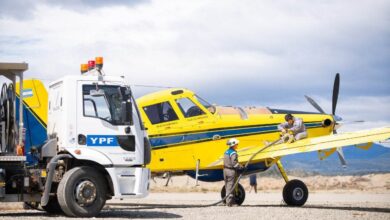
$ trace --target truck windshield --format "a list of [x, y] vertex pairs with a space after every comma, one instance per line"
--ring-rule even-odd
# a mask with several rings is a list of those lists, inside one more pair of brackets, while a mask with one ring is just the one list
[[98, 118], [106, 121], [114, 125], [126, 125], [125, 119], [122, 118], [121, 110], [122, 106], [122, 101], [130, 100], [130, 96], [124, 98], [124, 94], [121, 94], [121, 86], [111, 86], [99, 85], [97, 90], [96, 85], [83, 85], [83, 90], [84, 116]]

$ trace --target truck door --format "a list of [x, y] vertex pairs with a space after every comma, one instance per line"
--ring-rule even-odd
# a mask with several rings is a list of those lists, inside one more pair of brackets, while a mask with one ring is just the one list
[[[136, 132], [140, 130], [138, 119], [133, 120], [133, 116], [136, 111], [132, 104], [127, 106], [131, 106], [127, 116], [123, 114], [122, 109], [124, 106], [124, 100], [131, 100], [130, 97], [124, 97], [127, 88], [116, 85], [108, 85], [88, 84], [84, 82], [79, 82], [78, 87], [79, 93], [77, 111], [77, 133], [78, 137], [77, 144], [81, 147], [86, 147], [100, 152], [108, 156], [113, 163], [117, 165], [127, 165], [142, 164], [143, 152], [142, 146], [143, 137]], [[128, 123], [126, 117], [131, 117]]]

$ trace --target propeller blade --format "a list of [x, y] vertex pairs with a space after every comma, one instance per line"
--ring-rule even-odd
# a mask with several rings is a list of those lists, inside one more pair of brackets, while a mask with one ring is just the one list
[[344, 168], [346, 168], [347, 163], [346, 162], [343, 152], [342, 148], [341, 147], [337, 148], [337, 150], [338, 156], [343, 167]]
[[305, 97], [310, 104], [320, 112], [320, 113], [325, 114], [324, 110], [311, 98], [310, 97], [305, 95]]
[[332, 115], [335, 115], [336, 107], [339, 93], [340, 79], [340, 75], [338, 72], [335, 77], [333, 89], [332, 104]]
[[361, 123], [365, 123], [365, 121], [363, 120], [357, 120], [353, 121], [336, 121], [340, 124], [354, 124]]

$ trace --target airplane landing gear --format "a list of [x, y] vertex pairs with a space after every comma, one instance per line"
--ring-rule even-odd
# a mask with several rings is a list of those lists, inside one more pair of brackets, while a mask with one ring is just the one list
[[283, 189], [283, 198], [286, 203], [290, 206], [300, 206], [304, 205], [307, 200], [308, 196], [308, 190], [306, 186], [302, 181], [294, 179], [286, 183], [286, 184]]
[[289, 181], [284, 169], [280, 160], [276, 160], [276, 164], [280, 172], [286, 183], [286, 184], [283, 189], [283, 198], [287, 205], [292, 206], [303, 206], [306, 202], [307, 201], [309, 192], [306, 186], [302, 181], [294, 179], [294, 180]]
[[[240, 184], [239, 183], [233, 193], [234, 195], [235, 204], [240, 205], [244, 202], [245, 198], [245, 191], [242, 185]], [[223, 199], [225, 198], [226, 194], [226, 190], [224, 185], [223, 188], [221, 190], [221, 199]], [[223, 203], [226, 204], [226, 201], [224, 200]]]

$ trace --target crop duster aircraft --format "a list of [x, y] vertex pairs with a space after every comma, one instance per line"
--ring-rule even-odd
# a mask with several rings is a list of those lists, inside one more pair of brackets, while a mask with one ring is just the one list
[[[284, 116], [289, 112], [295, 117], [303, 118], [308, 134], [308, 138], [291, 143], [285, 143], [272, 146], [259, 153], [250, 161], [246, 174], [265, 171], [275, 164], [286, 182], [283, 192], [284, 201], [289, 205], [300, 206], [304, 204], [308, 197], [308, 190], [305, 184], [299, 180], [289, 180], [280, 161], [284, 156], [294, 154], [314, 151], [318, 151], [319, 157], [322, 160], [334, 153], [338, 154], [342, 164], [346, 164], [341, 147], [354, 145], [359, 148], [368, 149], [375, 142], [386, 140], [390, 138], [390, 127], [340, 134], [335, 131], [339, 127], [341, 118], [335, 115], [339, 89], [340, 78], [338, 73], [334, 82], [332, 106], [332, 113], [327, 115], [314, 100], [307, 96], [307, 100], [320, 112], [316, 113], [276, 109], [264, 107], [227, 107], [210, 104], [190, 90], [184, 89], [169, 89], [149, 94], [137, 99], [137, 104], [149, 136], [152, 152], [152, 160], [150, 166], [152, 173], [178, 172], [186, 174], [198, 180], [210, 182], [223, 180], [223, 156], [227, 148], [226, 141], [232, 137], [238, 138], [240, 142], [238, 149], [239, 162], [245, 164], [254, 153], [265, 147], [266, 143], [280, 139], [280, 133], [276, 126], [284, 121]], [[237, 204], [241, 204], [245, 198], [245, 191], [239, 184], [235, 191]], [[224, 198], [225, 192], [224, 186], [221, 191], [221, 197]]]
[[[298, 180], [289, 180], [281, 163], [283, 156], [299, 153], [318, 151], [320, 159], [324, 159], [334, 153], [338, 153], [343, 164], [345, 163], [341, 148], [352, 145], [367, 150], [373, 142], [386, 141], [390, 138], [390, 127], [340, 134], [336, 133], [340, 118], [335, 115], [339, 86], [339, 77], [336, 76], [333, 92], [332, 114], [326, 114], [312, 98], [306, 97], [309, 101], [320, 113], [314, 113], [284, 110], [262, 107], [249, 107], [245, 108], [217, 106], [211, 105], [188, 89], [170, 89], [146, 95], [137, 100], [138, 108], [149, 136], [152, 152], [151, 171], [155, 174], [170, 172], [180, 172], [200, 180], [210, 182], [223, 180], [223, 155], [227, 148], [226, 141], [233, 136], [240, 140], [238, 151], [240, 163], [246, 163], [254, 153], [265, 147], [267, 141], [279, 140], [278, 124], [284, 121], [285, 114], [290, 113], [303, 119], [308, 132], [308, 138], [288, 144], [286, 143], [272, 146], [259, 153], [251, 160], [247, 170], [247, 174], [265, 171], [276, 164], [286, 183], [283, 192], [283, 198], [288, 205], [300, 206], [304, 204], [308, 197], [308, 190], [304, 183]], [[49, 107], [47, 92], [41, 81], [34, 79], [23, 81], [23, 91], [24, 101], [23, 112], [25, 120], [25, 153], [30, 164], [37, 163], [33, 153], [37, 148], [40, 152], [40, 147], [46, 139], [47, 112]], [[245, 198], [245, 191], [239, 184], [235, 192], [237, 203], [241, 204]], [[1, 108], [7, 107], [10, 97], [7, 96], [7, 90], [3, 87], [1, 94]], [[105, 116], [109, 117], [115, 109], [110, 109], [110, 112], [105, 112]], [[75, 145], [79, 147], [86, 147], [80, 144], [76, 140]], [[20, 94], [14, 97], [18, 103]], [[220, 194], [223, 198], [224, 190], [223, 187]], [[16, 84], [16, 91], [20, 90]], [[97, 116], [101, 112], [95, 112]]]

